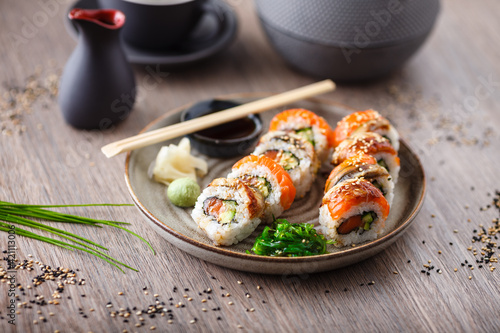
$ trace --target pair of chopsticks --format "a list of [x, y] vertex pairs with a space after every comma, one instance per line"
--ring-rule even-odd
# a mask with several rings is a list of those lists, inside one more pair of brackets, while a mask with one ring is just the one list
[[121, 153], [133, 150], [185, 135], [248, 116], [248, 115], [258, 113], [290, 103], [320, 94], [335, 90], [335, 83], [330, 80], [325, 80], [316, 83], [265, 98], [244, 104], [222, 111], [155, 130], [147, 132], [121, 140], [114, 142], [102, 147], [101, 150], [108, 158], [115, 156]]

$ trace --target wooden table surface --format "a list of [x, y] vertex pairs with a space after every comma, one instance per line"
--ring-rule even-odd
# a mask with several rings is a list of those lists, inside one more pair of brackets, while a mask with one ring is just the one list
[[[85, 279], [85, 285], [67, 285], [58, 304], [40, 305], [40, 295], [48, 302], [57, 287], [55, 281], [48, 281], [37, 288], [26, 288], [41, 269], [35, 264], [35, 271], [17, 270], [16, 279], [24, 288], [16, 302], [28, 302], [18, 309], [14, 326], [7, 323], [8, 283], [0, 283], [0, 331], [37, 332], [147, 332], [155, 325], [157, 331], [333, 331], [492, 332], [500, 330], [500, 277], [488, 264], [478, 264], [482, 243], [472, 243], [475, 229], [491, 227], [500, 214], [491, 204], [496, 190], [500, 189], [499, 165], [500, 89], [500, 2], [493, 0], [483, 0], [480, 5], [466, 0], [444, 0], [436, 28], [425, 45], [403, 69], [379, 81], [361, 84], [339, 84], [337, 90], [323, 97], [360, 109], [375, 108], [391, 119], [401, 134], [415, 149], [425, 166], [428, 192], [422, 209], [408, 232], [384, 252], [355, 265], [325, 273], [269, 276], [231, 270], [207, 263], [182, 252], [155, 233], [134, 207], [74, 209], [68, 211], [93, 217], [132, 222], [130, 229], [148, 239], [158, 254], [153, 255], [140, 241], [119, 230], [61, 226], [110, 247], [110, 254], [140, 270], [122, 272], [87, 253], [69, 251], [18, 236], [16, 255], [19, 260], [32, 259], [54, 267], [61, 266], [77, 270], [77, 279]], [[5, 1], [0, 1], [0, 98], [2, 123], [0, 139], [0, 199], [14, 202], [38, 204], [102, 203], [132, 203], [123, 178], [125, 155], [108, 159], [99, 151], [102, 145], [135, 134], [150, 122], [167, 111], [187, 103], [223, 94], [246, 92], [284, 91], [316, 81], [289, 68], [272, 49], [257, 21], [252, 1], [230, 0], [240, 22], [238, 37], [228, 49], [213, 59], [185, 69], [160, 69], [154, 85], [148, 84], [156, 65], [134, 67], [140, 95], [130, 119], [108, 132], [75, 130], [64, 123], [52, 90], [41, 90], [38, 99], [22, 92], [14, 108], [5, 94], [30, 86], [52, 87], [75, 45], [63, 26], [66, 1]], [[155, 303], [154, 293], [171, 311], [165, 317], [135, 314]], [[1, 250], [7, 248], [7, 233], [0, 235]], [[119, 316], [120, 308], [130, 308], [130, 318]], [[430, 260], [430, 275], [424, 265]], [[469, 247], [479, 250], [475, 257]], [[169, 315], [173, 315], [173, 323], [168, 324]]]

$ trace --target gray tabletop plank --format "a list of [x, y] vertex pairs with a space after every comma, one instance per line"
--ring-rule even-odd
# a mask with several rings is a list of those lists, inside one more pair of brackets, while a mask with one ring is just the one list
[[[138, 273], [128, 271], [124, 274], [91, 255], [59, 248], [20, 237], [16, 238], [18, 258], [38, 260], [48, 265], [78, 269], [76, 277], [85, 279], [85, 285], [66, 285], [59, 305], [37, 306], [35, 294], [50, 300], [56, 284], [50, 280], [36, 288], [26, 288], [40, 271], [17, 270], [16, 281], [26, 287], [20, 301], [27, 301], [31, 308], [19, 308], [15, 328], [7, 323], [6, 308], [9, 300], [7, 283], [0, 283], [0, 331], [37, 332], [122, 332], [146, 332], [154, 325], [158, 331], [239, 331], [275, 331], [433, 331], [494, 332], [500, 327], [498, 311], [500, 304], [498, 271], [491, 272], [487, 264], [480, 268], [468, 246], [480, 250], [480, 243], [472, 243], [473, 230], [482, 224], [487, 228], [500, 213], [492, 208], [479, 210], [488, 205], [499, 186], [498, 166], [500, 162], [498, 106], [500, 102], [500, 27], [496, 16], [500, 9], [498, 2], [487, 0], [479, 6], [475, 2], [446, 0], [436, 28], [425, 45], [402, 70], [378, 81], [355, 85], [338, 84], [338, 90], [324, 97], [360, 109], [373, 108], [388, 116], [421, 159], [426, 171], [428, 192], [424, 206], [412, 226], [403, 237], [381, 254], [344, 269], [317, 274], [267, 276], [230, 270], [207, 263], [184, 253], [156, 234], [134, 207], [71, 208], [63, 211], [99, 218], [131, 222], [130, 229], [148, 239], [158, 254], [153, 255], [142, 242], [120, 230], [65, 225], [65, 229], [96, 241], [111, 249], [109, 254], [139, 269]], [[315, 81], [289, 68], [269, 45], [260, 27], [251, 2], [232, 1], [240, 21], [238, 40], [217, 57], [185, 69], [160, 69], [159, 83], [153, 87], [148, 83], [150, 72], [158, 70], [154, 65], [134, 66], [140, 97], [129, 120], [106, 132], [77, 131], [64, 124], [55, 99], [46, 94], [31, 104], [31, 112], [23, 111], [20, 124], [25, 126], [24, 132], [11, 134], [0, 134], [0, 198], [11, 201], [38, 204], [101, 203], [132, 203], [123, 179], [124, 156], [107, 159], [99, 152], [102, 145], [135, 134], [151, 121], [171, 110], [187, 103], [226, 94], [265, 91], [284, 91]], [[65, 31], [62, 19], [69, 3], [56, 2], [55, 16], [35, 29], [30, 36], [23, 35], [23, 30], [43, 8], [37, 3], [4, 0], [0, 5], [0, 100], [9, 88], [24, 87], [29, 77], [40, 71], [38, 81], [60, 72], [76, 44]], [[157, 301], [154, 295], [172, 311], [173, 323], [169, 324], [166, 317], [135, 314]], [[109, 315], [122, 307], [131, 309], [130, 318]], [[435, 267], [429, 275], [420, 272], [429, 259]], [[7, 234], [0, 234], [2, 251], [7, 245]], [[479, 88], [483, 94], [476, 97]]]

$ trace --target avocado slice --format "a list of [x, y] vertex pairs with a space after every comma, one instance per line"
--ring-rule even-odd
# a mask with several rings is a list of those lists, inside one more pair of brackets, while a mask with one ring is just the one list
[[370, 211], [371, 212], [367, 212], [362, 215], [363, 228], [366, 232], [367, 231], [371, 229], [371, 225], [376, 218], [377, 216], [374, 212]]
[[236, 201], [230, 200], [224, 200], [223, 203], [223, 212], [219, 214], [218, 221], [220, 224], [225, 225], [232, 222], [235, 216], [236, 212], [236, 208], [237, 204]]
[[272, 190], [272, 186], [266, 178], [262, 177], [246, 175], [242, 177], [241, 176], [241, 180], [247, 184], [249, 186], [257, 190], [262, 194], [264, 198], [267, 198], [270, 194]]
[[314, 135], [313, 131], [311, 127], [307, 128], [303, 128], [295, 131], [297, 135], [301, 136], [303, 138], [308, 141], [314, 146], [315, 146]]
[[298, 166], [300, 162], [298, 158], [292, 153], [288, 151], [281, 151], [282, 155], [279, 164], [283, 166], [283, 168], [287, 171], [292, 169]]
[[205, 200], [203, 205], [203, 209], [205, 214], [211, 216], [220, 224], [224, 225], [233, 222], [236, 212], [237, 202], [233, 200], [226, 200], [220, 199], [216, 197], [210, 197]]

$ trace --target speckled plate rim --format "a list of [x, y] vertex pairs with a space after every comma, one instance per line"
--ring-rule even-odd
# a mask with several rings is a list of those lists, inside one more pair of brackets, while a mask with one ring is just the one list
[[[132, 153], [128, 151], [125, 162], [125, 181], [130, 194], [137, 208], [152, 222], [159, 228], [180, 240], [200, 248], [214, 253], [220, 255], [247, 260], [258, 261], [268, 263], [302, 263], [331, 260], [357, 254], [381, 246], [385, 243], [392, 244], [391, 240], [398, 236], [410, 226], [420, 210], [423, 204], [426, 192], [426, 182], [425, 173], [420, 160], [411, 147], [402, 139], [400, 139], [401, 143], [408, 148], [417, 163], [418, 168], [422, 175], [422, 190], [416, 201], [415, 207], [404, 221], [395, 229], [386, 235], [378, 239], [336, 252], [319, 255], [300, 257], [273, 257], [261, 256], [231, 251], [230, 248], [219, 247], [203, 243], [193, 239], [173, 229], [166, 225], [149, 211], [140, 200], [133, 189], [129, 175], [129, 165]], [[214, 99], [241, 99], [262, 98], [271, 95], [271, 93], [256, 92], [254, 93], [241, 93], [218, 96]], [[154, 125], [168, 117], [180, 112], [185, 109], [193, 105], [195, 101], [169, 111], [151, 122], [139, 132], [142, 133], [147, 131]], [[347, 110], [358, 111], [351, 107], [322, 98], [308, 98], [309, 102], [339, 107]]]

